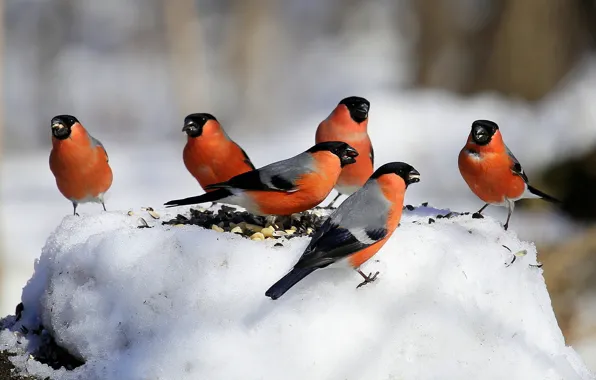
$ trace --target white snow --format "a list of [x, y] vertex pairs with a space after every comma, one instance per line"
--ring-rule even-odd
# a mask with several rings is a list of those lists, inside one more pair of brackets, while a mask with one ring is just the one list
[[[284, 247], [272, 247], [276, 241], [254, 241], [193, 226], [163, 226], [137, 209], [132, 217], [118, 211], [79, 217], [67, 216], [49, 238], [22, 296], [25, 308], [22, 320], [11, 327], [16, 332], [22, 323], [31, 329], [41, 321], [69, 351], [83, 358], [87, 363], [73, 371], [54, 371], [27, 358], [23, 348], [34, 349], [35, 341], [20, 337], [18, 345], [12, 332], [0, 332], [0, 346], [21, 353], [15, 360], [17, 367], [54, 379], [384, 379], [595, 379], [575, 351], [566, 345], [556, 321], [540, 269], [528, 265], [537, 263], [534, 244], [519, 240], [513, 231], [506, 232], [492, 219], [475, 220], [468, 215], [426, 223], [439, 210], [424, 208], [405, 213], [400, 227], [378, 255], [362, 269], [381, 272], [378, 281], [356, 290], [361, 277], [348, 269], [323, 269], [313, 273], [275, 302], [264, 296], [265, 290], [288, 271], [308, 243], [308, 237], [283, 241]], [[526, 250], [528, 254], [507, 267], [512, 255], [502, 245], [515, 252]], [[138, 215], [144, 216], [154, 228], [136, 229]], [[158, 210], [164, 220], [169, 215]]]

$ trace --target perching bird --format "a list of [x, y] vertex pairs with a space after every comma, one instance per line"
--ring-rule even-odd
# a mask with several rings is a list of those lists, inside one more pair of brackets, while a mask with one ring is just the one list
[[508, 207], [508, 214], [506, 222], [503, 227], [506, 231], [514, 208], [514, 202], [523, 198], [540, 198], [555, 203], [561, 203], [557, 199], [529, 185], [528, 179], [520, 163], [504, 143], [497, 124], [488, 120], [477, 120], [473, 122], [471, 131], [466, 144], [460, 152], [458, 162], [460, 173], [474, 194], [486, 203], [477, 213], [481, 213], [489, 204]]
[[316, 143], [327, 141], [345, 141], [356, 149], [360, 154], [355, 164], [345, 167], [342, 171], [335, 188], [339, 193], [327, 207], [332, 207], [342, 194], [349, 195], [353, 193], [361, 187], [367, 181], [374, 171], [374, 153], [371, 141], [367, 133], [368, 115], [370, 104], [368, 100], [360, 97], [353, 96], [342, 99], [329, 116], [319, 124], [316, 134]]
[[413, 183], [419, 182], [420, 173], [410, 165], [400, 162], [390, 162], [377, 169], [363, 187], [346, 199], [329, 217], [315, 233], [305, 251], [291, 271], [266, 291], [265, 295], [276, 300], [302, 279], [314, 271], [336, 263], [347, 264], [355, 269], [365, 279], [358, 287], [375, 280], [379, 273], [366, 275], [358, 268], [378, 252], [395, 230], [400, 222], [406, 188]]
[[53, 147], [49, 159], [50, 168], [55, 177], [59, 191], [72, 202], [74, 215], [78, 215], [76, 211], [78, 204], [89, 202], [101, 203], [105, 211], [104, 195], [112, 185], [113, 175], [109, 163], [107, 152], [101, 142], [90, 135], [75, 117], [70, 115], [60, 115], [54, 117], [51, 122], [52, 140]]
[[294, 157], [267, 165], [261, 168], [238, 175], [225, 182], [207, 186], [212, 191], [201, 195], [167, 202], [168, 207], [218, 201], [243, 207], [249, 212], [259, 215], [289, 215], [311, 209], [323, 201], [332, 190], [343, 167], [355, 163], [355, 158], [358, 154], [356, 150], [344, 142], [326, 142], [314, 146], [308, 150]]
[[246, 154], [240, 146], [230, 139], [214, 116], [207, 113], [195, 113], [186, 116], [182, 131], [187, 133], [187, 142], [183, 151], [183, 160], [187, 169], [199, 183], [206, 192], [206, 187], [213, 184], [224, 182], [235, 176], [256, 169]]

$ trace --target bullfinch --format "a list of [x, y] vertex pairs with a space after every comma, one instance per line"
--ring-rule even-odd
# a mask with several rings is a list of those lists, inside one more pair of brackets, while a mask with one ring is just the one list
[[112, 185], [113, 175], [109, 163], [108, 155], [102, 143], [88, 133], [75, 116], [67, 115], [58, 115], [51, 120], [52, 145], [49, 161], [50, 168], [56, 180], [57, 187], [64, 197], [72, 202], [74, 215], [78, 215], [76, 211], [78, 204], [89, 202], [101, 203], [105, 212], [104, 195]]
[[552, 203], [561, 203], [557, 199], [529, 185], [528, 178], [520, 163], [505, 144], [497, 124], [488, 120], [475, 120], [472, 125], [471, 131], [465, 145], [459, 154], [458, 165], [461, 174], [473, 193], [486, 203], [477, 213], [481, 213], [489, 205], [503, 206], [508, 208], [508, 214], [506, 222], [503, 227], [506, 231], [514, 208], [515, 201], [525, 198], [541, 198]]
[[201, 195], [167, 202], [168, 207], [218, 201], [243, 207], [252, 214], [261, 215], [284, 216], [305, 211], [314, 207], [322, 202], [332, 190], [343, 167], [354, 163], [358, 153], [355, 149], [346, 143], [337, 141], [317, 144], [306, 151], [294, 157], [281, 161], [235, 176], [228, 181], [207, 186], [207, 190], [214, 190]]
[[319, 124], [316, 133], [316, 143], [328, 141], [344, 141], [351, 145], [360, 153], [355, 164], [345, 167], [342, 171], [335, 188], [339, 193], [327, 207], [332, 207], [342, 194], [349, 195], [353, 193], [361, 187], [367, 181], [374, 171], [374, 153], [371, 141], [367, 132], [370, 104], [368, 100], [361, 97], [352, 96], [341, 100], [329, 116]]
[[267, 290], [265, 295], [275, 300], [280, 297], [298, 282], [317, 269], [324, 268], [332, 264], [348, 265], [356, 270], [365, 280], [356, 287], [359, 287], [375, 280], [379, 272], [367, 275], [359, 269], [361, 265], [375, 255], [391, 236], [400, 223], [405, 192], [408, 185], [419, 182], [420, 173], [410, 165], [400, 162], [390, 162], [377, 169], [363, 186], [344, 201], [329, 217], [315, 233], [306, 249], [292, 270]]
[[194, 113], [185, 117], [183, 130], [187, 135], [187, 142], [183, 151], [183, 160], [187, 169], [205, 191], [207, 186], [226, 181], [235, 176], [255, 169], [246, 152], [227, 135], [216, 118], [212, 115], [207, 113]]

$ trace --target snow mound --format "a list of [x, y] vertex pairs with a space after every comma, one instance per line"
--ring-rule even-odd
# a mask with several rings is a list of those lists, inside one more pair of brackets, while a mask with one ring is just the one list
[[[514, 232], [505, 232], [493, 218], [474, 219], [469, 215], [435, 218], [449, 211], [423, 207], [404, 213], [401, 226], [381, 251], [363, 267], [364, 271], [381, 271], [378, 281], [356, 289], [362, 278], [349, 269], [323, 269], [313, 273], [275, 302], [264, 296], [265, 290], [288, 271], [308, 244], [309, 238], [256, 241], [195, 226], [163, 226], [168, 214], [164, 212], [161, 220], [146, 219], [153, 228], [138, 229], [137, 217], [115, 212], [79, 217], [67, 216], [49, 238], [35, 267], [35, 273], [22, 292], [24, 311], [18, 323], [11, 317], [10, 329], [0, 333], [0, 348], [20, 353], [13, 362], [32, 374], [55, 379], [333, 379], [594, 379], [574, 350], [566, 346], [552, 310], [542, 275], [536, 264], [535, 245], [518, 240]], [[27, 357], [37, 343], [32, 332], [23, 337], [18, 332], [24, 324], [30, 332], [42, 323], [58, 344], [86, 362], [73, 370], [54, 370]], [[512, 256], [511, 252], [527, 251], [510, 266]]]

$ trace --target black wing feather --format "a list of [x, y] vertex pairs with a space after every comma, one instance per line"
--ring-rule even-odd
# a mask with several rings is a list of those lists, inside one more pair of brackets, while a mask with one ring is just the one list
[[271, 177], [271, 183], [275, 188], [286, 191], [294, 190], [295, 189], [295, 185], [290, 181], [278, 175], [275, 175]]
[[248, 156], [244, 149], [237, 145], [238, 147], [241, 151], [244, 157], [244, 162], [251, 167], [252, 170], [254, 170], [256, 169], [254, 165]]
[[258, 169], [252, 171], [246, 172], [238, 175], [225, 182], [209, 185], [204, 188], [208, 190], [222, 188], [236, 188], [246, 190], [271, 190], [267, 185], [262, 183]]
[[389, 231], [385, 228], [378, 228], [380, 229], [368, 230], [365, 231], [368, 237], [372, 240], [378, 241], [385, 237]]
[[294, 184], [280, 176], [274, 175], [271, 179], [271, 186], [262, 182], [259, 169], [237, 175], [226, 182], [219, 183], [206, 186], [205, 189], [207, 190], [223, 188], [235, 188], [244, 190], [269, 191], [287, 192], [295, 189]]
[[321, 228], [317, 232], [306, 249], [304, 253], [295, 266], [295, 268], [322, 268], [350, 255], [370, 246], [386, 236], [387, 230], [381, 229], [370, 231], [366, 231], [367, 235], [375, 242], [367, 244], [360, 241], [347, 229], [334, 224], [327, 220]]
[[529, 180], [527, 176], [524, 171], [519, 162], [515, 162], [517, 163], [514, 163], [511, 169], [513, 173], [521, 177], [527, 183]]
[[518, 159], [516, 158], [508, 147], [506, 147], [507, 154], [508, 154], [512, 161], [512, 164], [511, 171], [515, 174], [519, 176], [528, 184], [529, 180], [522, 167]]

